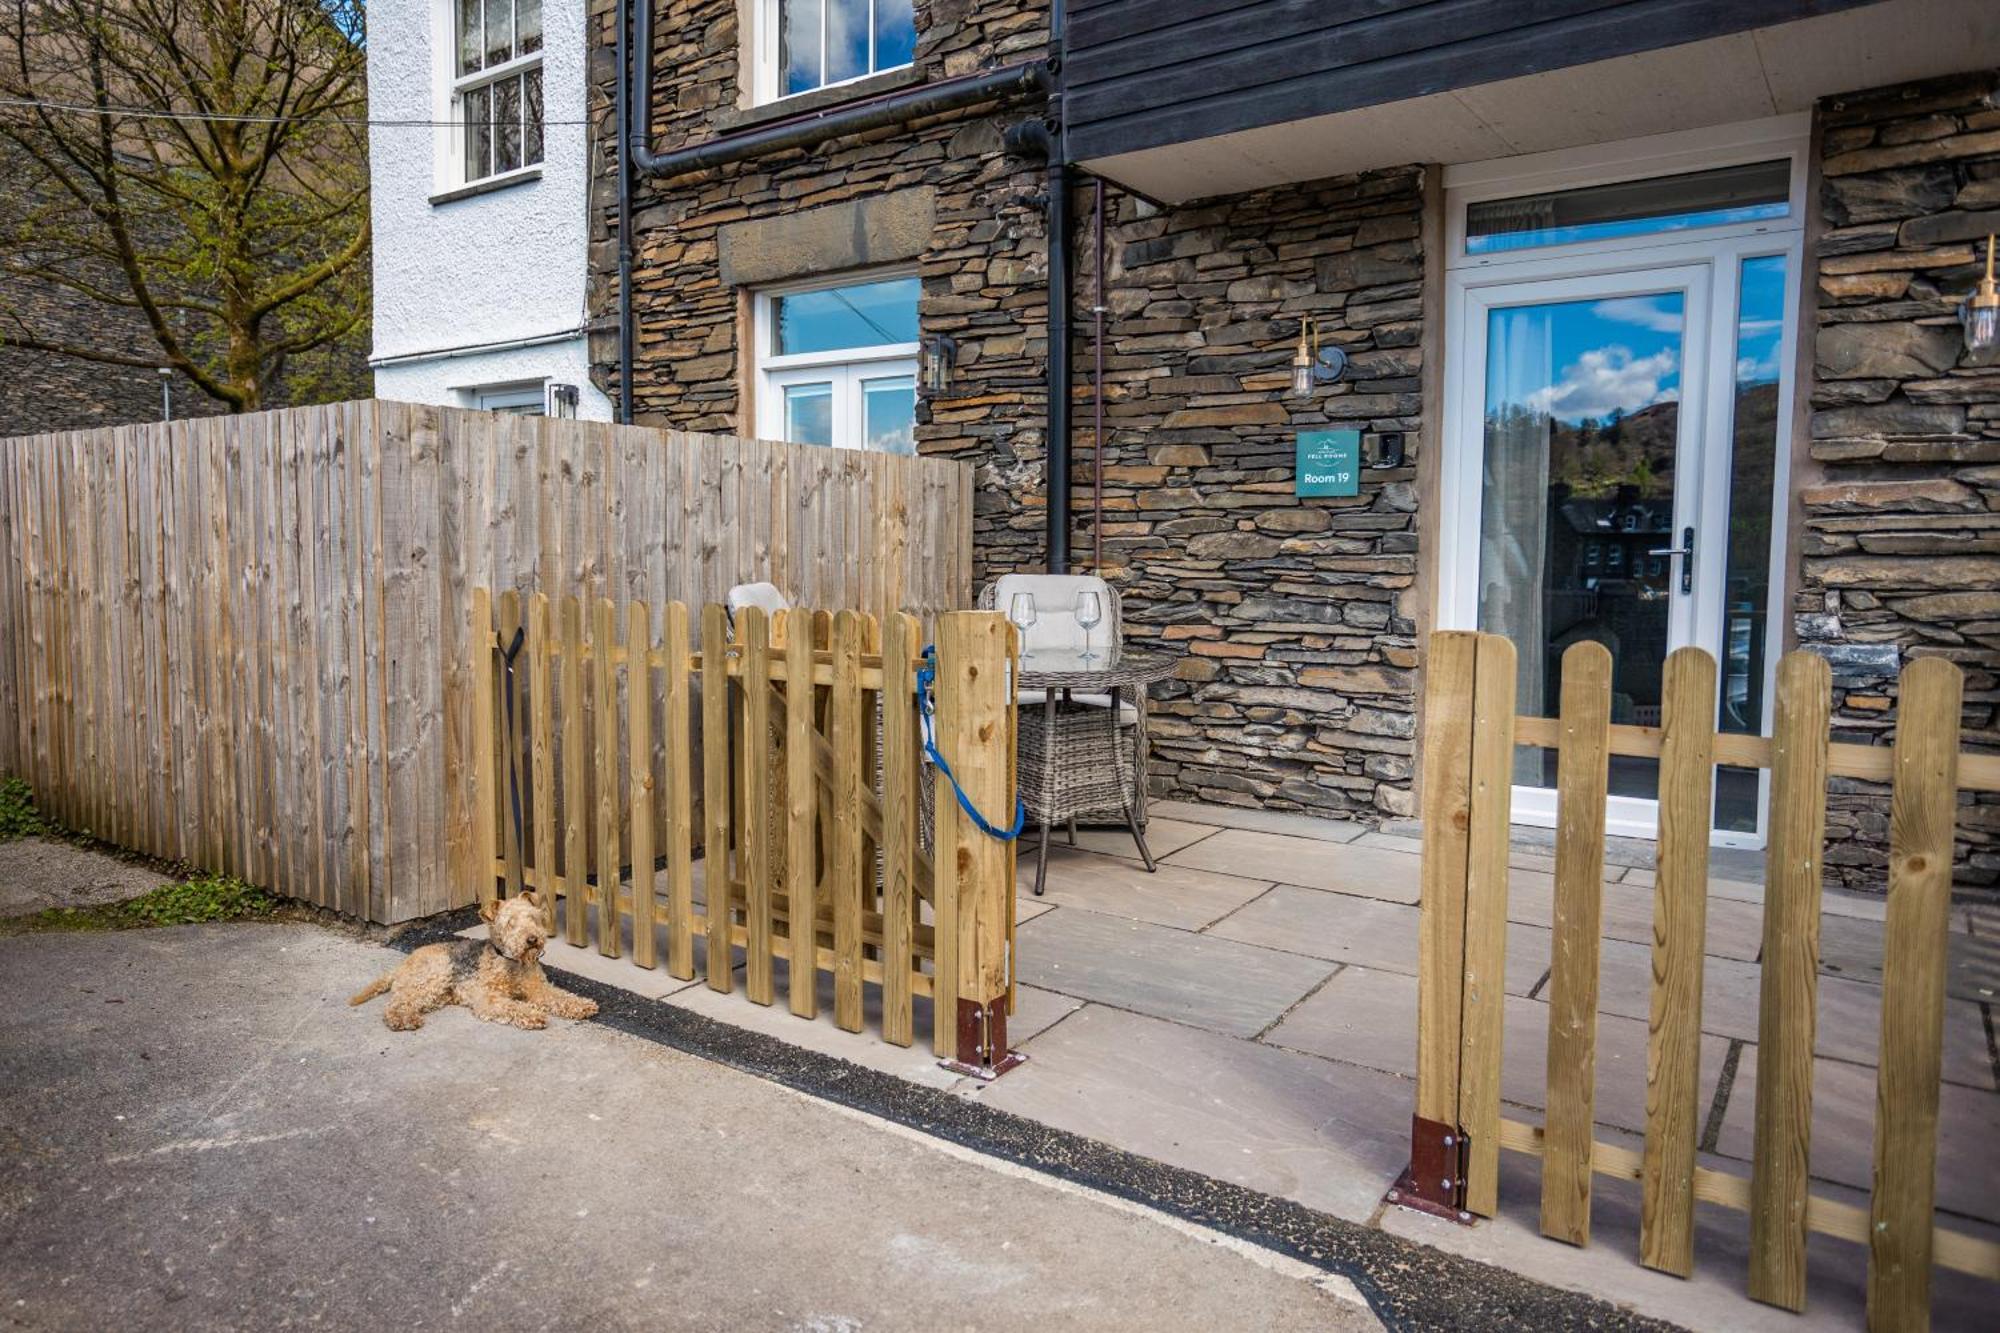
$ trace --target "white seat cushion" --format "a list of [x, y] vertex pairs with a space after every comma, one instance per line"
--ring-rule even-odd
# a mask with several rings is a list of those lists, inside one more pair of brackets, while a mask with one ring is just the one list
[[747, 607], [755, 606], [769, 613], [790, 609], [790, 602], [775, 585], [768, 582], [758, 582], [737, 585], [728, 590], [725, 600], [726, 606], [732, 616]]
[[1008, 615], [1014, 594], [1029, 593], [1035, 600], [1037, 620], [1023, 635], [1023, 652], [1069, 653], [1083, 650], [1086, 637], [1075, 616], [1076, 593], [1087, 590], [1098, 592], [1104, 620], [1090, 631], [1090, 643], [1099, 650], [1119, 641], [1120, 627], [1112, 620], [1112, 602], [1108, 587], [1102, 579], [1090, 576], [1006, 574], [998, 579], [994, 587], [994, 609]]

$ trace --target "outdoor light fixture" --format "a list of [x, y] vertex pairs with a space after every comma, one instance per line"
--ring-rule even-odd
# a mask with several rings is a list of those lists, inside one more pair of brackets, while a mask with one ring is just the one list
[[547, 415], [553, 418], [564, 419], [572, 419], [576, 418], [579, 399], [579, 390], [577, 385], [568, 383], [551, 383], [548, 387]]
[[1300, 399], [1311, 399], [1319, 387], [1333, 384], [1341, 378], [1347, 363], [1346, 353], [1337, 346], [1321, 347], [1317, 321], [1308, 314], [1301, 319], [1298, 345], [1292, 364], [1291, 396]]
[[1994, 255], [1995, 237], [1989, 233], [1984, 277], [1960, 306], [1958, 311], [1968, 352], [1976, 354], [1985, 353], [2000, 345], [2000, 288], [1996, 288]]
[[958, 347], [954, 338], [940, 334], [925, 340], [923, 375], [926, 393], [933, 396], [941, 395], [949, 389], [952, 369], [955, 365]]

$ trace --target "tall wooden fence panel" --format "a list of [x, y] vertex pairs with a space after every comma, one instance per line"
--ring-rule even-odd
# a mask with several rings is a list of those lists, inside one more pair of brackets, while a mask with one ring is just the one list
[[[1830, 743], [1830, 672], [1823, 658], [1799, 651], [1781, 660], [1772, 737], [1716, 734], [1716, 662], [1700, 649], [1680, 648], [1664, 665], [1660, 727], [1611, 725], [1611, 660], [1601, 645], [1580, 642], [1564, 652], [1559, 718], [1515, 717], [1511, 642], [1492, 635], [1452, 632], [1432, 635], [1427, 678], [1418, 1073], [1411, 1165], [1394, 1197], [1463, 1220], [1496, 1212], [1501, 1148], [1538, 1156], [1542, 1165], [1541, 1230], [1550, 1238], [1587, 1245], [1594, 1176], [1640, 1182], [1640, 1262], [1685, 1277], [1693, 1271], [1696, 1202], [1748, 1213], [1750, 1296], [1794, 1311], [1805, 1308], [1807, 1235], [1818, 1231], [1867, 1248], [1869, 1326], [1883, 1330], [1926, 1327], [1931, 1269], [1942, 1266], [2000, 1281], [2000, 1243], [1941, 1225], [1934, 1216], [1953, 825], [1960, 790], [2000, 791], [2000, 756], [1959, 752], [1963, 673], [1943, 658], [1917, 659], [1902, 672], [1894, 748]], [[1813, 1079], [1821, 872], [1829, 776], [1893, 783], [1872, 1191], [1866, 1208], [1811, 1190]], [[1698, 1085], [1711, 802], [1717, 764], [1772, 770], [1751, 1175], [1746, 1177], [1697, 1164]], [[1659, 820], [1643, 1151], [1597, 1140], [1593, 1101], [1607, 761], [1612, 754], [1659, 760]], [[1497, 1093], [1503, 1065], [1498, 1007], [1507, 902], [1508, 755], [1513, 742], [1558, 750], [1556, 862], [1544, 1124], [1503, 1118]]]
[[800, 601], [927, 614], [968, 604], [971, 573], [970, 471], [965, 464], [368, 400], [266, 413], [0, 440], [0, 770], [26, 778], [62, 822], [149, 853], [239, 875], [289, 895], [378, 921], [398, 921], [471, 901], [476, 882], [468, 788], [475, 711], [469, 601], [474, 586], [700, 604], [745, 581], [772, 581]]

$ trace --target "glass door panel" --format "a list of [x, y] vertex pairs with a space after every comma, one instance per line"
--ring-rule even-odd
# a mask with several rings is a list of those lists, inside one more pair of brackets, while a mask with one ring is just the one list
[[[1690, 384], [1690, 306], [1701, 302], [1698, 273], [1680, 285], [1633, 289], [1633, 277], [1519, 285], [1484, 293], [1476, 561], [1476, 626], [1509, 637], [1518, 648], [1517, 707], [1523, 715], [1555, 717], [1560, 711], [1562, 655], [1580, 641], [1600, 642], [1612, 657], [1612, 721], [1623, 725], [1658, 726], [1662, 667], [1669, 652], [1689, 640], [1693, 622], [1685, 558], [1673, 553], [1688, 544], [1699, 489], [1686, 448], [1696, 414], [1682, 409]], [[1649, 830], [1658, 791], [1657, 761], [1613, 756], [1609, 778], [1614, 832]], [[1521, 746], [1516, 757], [1517, 803], [1530, 818], [1552, 802], [1557, 758], [1555, 751]]]
[[[1760, 735], [1764, 729], [1769, 657], [1771, 558], [1787, 266], [1785, 255], [1747, 257], [1738, 265], [1731, 408], [1727, 533], [1722, 604], [1722, 652], [1718, 654], [1721, 682], [1718, 729], [1725, 733]], [[1718, 768], [1714, 828], [1727, 832], [1753, 834], [1759, 832], [1763, 780], [1762, 769]]]

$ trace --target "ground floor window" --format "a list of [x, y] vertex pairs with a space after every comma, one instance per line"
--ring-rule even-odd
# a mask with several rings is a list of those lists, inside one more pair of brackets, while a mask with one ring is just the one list
[[788, 442], [906, 454], [913, 453], [918, 345], [918, 278], [890, 274], [818, 286], [778, 289], [758, 294], [756, 305], [757, 402], [755, 434]]
[[506, 384], [482, 386], [465, 391], [470, 406], [482, 410], [515, 415], [547, 415], [546, 384], [538, 380]]

